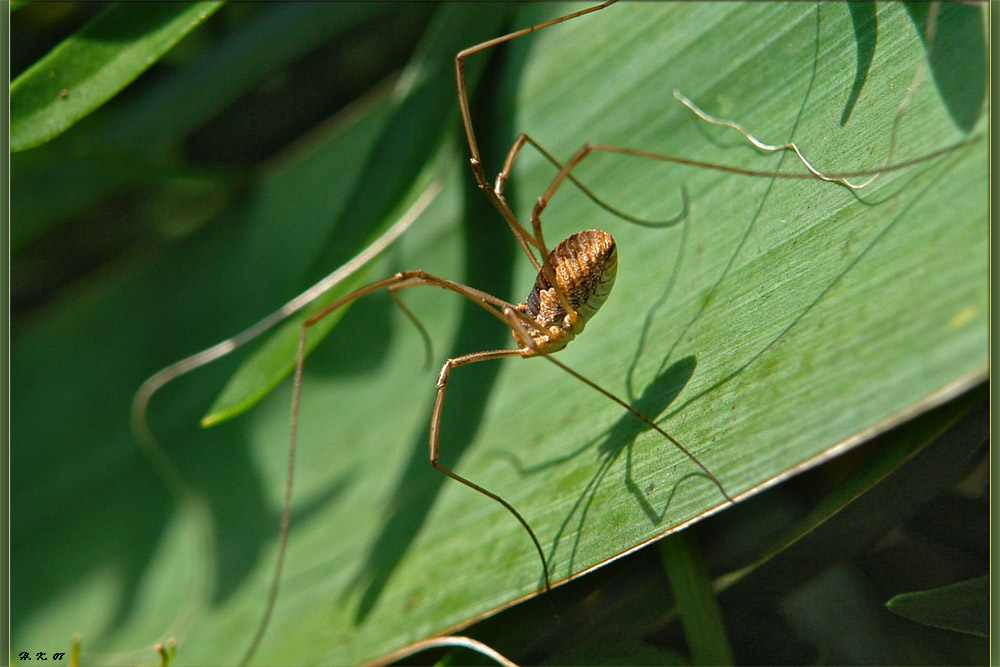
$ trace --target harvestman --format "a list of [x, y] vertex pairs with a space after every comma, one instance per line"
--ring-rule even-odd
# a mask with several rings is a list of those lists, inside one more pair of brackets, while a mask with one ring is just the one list
[[[438, 463], [440, 420], [447, 383], [453, 367], [509, 357], [542, 357], [615, 402], [678, 447], [715, 485], [728, 503], [735, 502], [717, 477], [677, 440], [635, 408], [551, 356], [579, 335], [610, 293], [616, 277], [618, 262], [615, 240], [607, 232], [591, 229], [575, 233], [558, 243], [550, 252], [544, 240], [540, 216], [560, 185], [568, 179], [599, 205], [628, 220], [647, 225], [604, 204], [570, 173], [592, 151], [602, 151], [714, 169], [738, 174], [779, 178], [814, 178], [837, 183], [854, 190], [867, 186], [878, 174], [912, 165], [957, 147], [951, 147], [890, 167], [891, 149], [882, 168], [828, 176], [814, 169], [795, 144], [772, 146], [758, 141], [738, 124], [709, 116], [676, 91], [674, 96], [706, 122], [735, 128], [761, 151], [793, 150], [810, 173], [800, 174], [748, 170], [597, 143], [585, 143], [569, 160], [562, 164], [527, 134], [520, 134], [509, 150], [502, 169], [491, 186], [484, 173], [471, 120], [464, 76], [464, 58], [540, 29], [603, 9], [617, 0], [611, 1], [492, 39], [459, 52], [455, 59], [457, 90], [463, 126], [470, 153], [470, 164], [478, 186], [505, 220], [518, 243], [538, 273], [532, 290], [524, 302], [512, 304], [485, 292], [420, 270], [404, 271], [362, 287], [330, 303], [303, 323], [299, 334], [293, 382], [287, 477], [275, 569], [264, 614], [243, 662], [248, 662], [265, 632], [277, 595], [289, 527], [293, 471], [307, 330], [340, 307], [367, 294], [385, 288], [408, 317], [413, 317], [394, 293], [411, 287], [427, 285], [455, 292], [490, 313], [509, 329], [517, 347], [474, 352], [445, 360], [438, 376], [429, 429], [429, 460], [432, 466], [447, 476], [501, 504], [522, 525], [532, 541], [542, 563], [546, 591], [551, 587], [548, 564], [534, 530], [515, 508], [499, 496]], [[530, 216], [531, 232], [519, 223], [502, 194], [516, 157], [528, 143], [559, 170], [537, 202]], [[150, 395], [167, 380], [222, 354], [204, 358], [185, 360], [147, 380], [134, 401], [133, 416], [139, 433], [148, 434], [143, 416]], [[847, 176], [873, 176], [863, 184], [849, 184]], [[273, 323], [270, 318], [251, 329], [252, 337]]]
[[[674, 444], [710, 478], [728, 502], [734, 502], [716, 476], [670, 434], [621, 399], [550, 356], [578, 336], [609, 295], [616, 278], [618, 262], [615, 240], [606, 231], [590, 229], [569, 236], [549, 251], [543, 237], [540, 215], [559, 186], [568, 178], [595, 200], [594, 196], [569, 173], [592, 149], [631, 153], [629, 149], [587, 143], [563, 166], [526, 134], [518, 135], [492, 188], [485, 176], [472, 126], [464, 75], [464, 58], [542, 28], [605, 8], [614, 0], [490, 40], [461, 51], [455, 59], [458, 94], [463, 125], [470, 152], [470, 162], [477, 184], [508, 224], [517, 241], [538, 272], [533, 288], [526, 300], [515, 305], [480, 290], [419, 270], [404, 271], [364, 286], [332, 302], [306, 320], [300, 329], [293, 382], [290, 437], [290, 450], [294, 453], [307, 331], [343, 305], [384, 287], [402, 308], [395, 292], [420, 285], [429, 285], [457, 293], [488, 312], [509, 328], [517, 347], [473, 352], [445, 360], [438, 376], [429, 429], [429, 462], [435, 469], [499, 503], [515, 517], [527, 531], [541, 559], [546, 590], [550, 588], [549, 570], [542, 548], [530, 525], [512, 505], [497, 495], [438, 463], [440, 420], [448, 380], [452, 369], [469, 364], [509, 357], [542, 357], [617, 403]], [[560, 169], [545, 192], [538, 200], [530, 217], [532, 232], [527, 231], [516, 219], [502, 192], [517, 154], [528, 142]], [[287, 512], [282, 516], [282, 535], [287, 529]]]
[[[542, 233], [540, 215], [559, 186], [568, 178], [598, 204], [609, 208], [569, 173], [592, 150], [638, 154], [628, 149], [597, 144], [587, 144], [563, 165], [526, 134], [518, 135], [492, 188], [485, 176], [471, 120], [464, 76], [464, 58], [537, 30], [605, 8], [617, 0], [611, 1], [490, 40], [461, 51], [455, 58], [457, 88], [462, 121], [470, 152], [470, 163], [478, 186], [506, 221], [517, 241], [538, 273], [532, 291], [524, 302], [512, 304], [485, 292], [420, 270], [404, 271], [364, 286], [336, 300], [309, 317], [300, 328], [293, 381], [288, 474], [275, 572], [264, 617], [243, 663], [248, 662], [264, 633], [277, 594], [290, 516], [290, 499], [307, 331], [343, 305], [385, 287], [395, 302], [410, 316], [394, 293], [417, 285], [428, 285], [455, 292], [490, 313], [509, 328], [517, 347], [469, 353], [445, 360], [438, 376], [429, 429], [429, 464], [447, 476], [501, 504], [526, 530], [541, 560], [546, 591], [551, 587], [548, 565], [540, 543], [530, 525], [512, 505], [499, 496], [438, 463], [440, 421], [447, 382], [453, 368], [479, 362], [510, 357], [542, 357], [615, 402], [674, 444], [702, 470], [730, 503], [734, 502], [717, 477], [680, 443], [658, 425], [618, 397], [550, 356], [563, 348], [581, 332], [609, 295], [616, 278], [618, 261], [615, 241], [607, 232], [591, 229], [572, 234], [549, 251]], [[502, 194], [516, 156], [527, 142], [560, 169], [536, 204], [530, 217], [531, 233], [519, 223]], [[648, 154], [668, 161], [687, 161]]]

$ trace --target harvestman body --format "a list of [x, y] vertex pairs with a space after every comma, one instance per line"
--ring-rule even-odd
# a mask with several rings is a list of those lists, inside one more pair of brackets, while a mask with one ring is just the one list
[[511, 332], [520, 348], [533, 354], [558, 351], [564, 347], [577, 335], [582, 332], [591, 316], [598, 311], [609, 296], [617, 275], [618, 257], [615, 242], [611, 235], [601, 230], [587, 230], [572, 235], [561, 242], [550, 254], [549, 259], [559, 287], [575, 312], [564, 310], [554, 289], [542, 271], [538, 274], [533, 288], [526, 301], [516, 305], [515, 309], [531, 318], [536, 325], [529, 331], [516, 329]]

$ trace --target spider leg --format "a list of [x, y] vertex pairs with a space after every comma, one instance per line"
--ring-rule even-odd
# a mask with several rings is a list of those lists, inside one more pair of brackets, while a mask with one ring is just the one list
[[453, 368], [468, 364], [514, 356], [526, 356], [527, 350], [523, 348], [476, 352], [449, 359], [442, 366], [436, 386], [436, 394], [430, 422], [429, 437], [429, 454], [430, 462], [433, 467], [451, 478], [496, 501], [509, 511], [521, 524], [529, 535], [537, 551], [542, 563], [546, 591], [551, 588], [548, 566], [540, 543], [530, 525], [512, 505], [499, 496], [443, 466], [438, 462], [440, 423], [444, 397], [448, 379]]
[[[529, 258], [536, 270], [544, 272], [550, 283], [555, 286], [555, 294], [567, 313], [575, 313], [562, 289], [558, 287], [554, 272], [548, 259], [548, 250], [545, 246], [539, 230], [533, 235], [528, 233], [517, 220], [503, 196], [492, 189], [484, 173], [472, 123], [464, 72], [464, 59], [469, 56], [524, 35], [604, 8], [617, 0], [610, 1], [575, 12], [489, 40], [460, 51], [455, 58], [455, 66], [458, 98], [463, 126], [470, 151], [470, 162], [478, 187], [482, 190], [505, 219], [523, 251]], [[533, 254], [529, 245], [535, 248], [541, 254], [541, 263]]]
[[[292, 398], [285, 490], [279, 526], [277, 557], [264, 614], [241, 664], [247, 664], [255, 652], [267, 628], [277, 597], [287, 544], [290, 520], [300, 401], [308, 330], [341, 307], [363, 296], [384, 288], [390, 291], [423, 285], [433, 286], [457, 293], [478, 305], [509, 327], [506, 312], [515, 312], [511, 304], [480, 290], [419, 270], [396, 273], [392, 276], [366, 285], [330, 303], [305, 320], [300, 328], [293, 379]], [[546, 585], [549, 589], [548, 567], [536, 536], [522, 516], [505, 500], [437, 463], [440, 417], [445, 385], [451, 367], [508, 356], [523, 356], [526, 349], [510, 349], [475, 353], [447, 360], [439, 376], [437, 393], [430, 423], [430, 461], [433, 467], [450, 477], [498, 502], [511, 512], [526, 529], [542, 559]]]
[[425, 368], [429, 368], [433, 354], [433, 346], [429, 335], [425, 328], [417, 317], [405, 304], [396, 292], [405, 288], [418, 285], [424, 283], [416, 282], [409, 283], [398, 283], [387, 288], [387, 292], [394, 302], [417, 329], [421, 336], [423, 342], [425, 355]]
[[[624, 212], [601, 199], [589, 188], [571, 174], [567, 174], [567, 178], [589, 198], [597, 205], [612, 214], [629, 222], [642, 226], [660, 228], [673, 226], [686, 218], [688, 210], [688, 199], [686, 189], [681, 185], [683, 207], [680, 213], [667, 220], [655, 221], [636, 217]], [[502, 170], [497, 176], [494, 185], [494, 191], [498, 196], [502, 196], [503, 189], [510, 174], [514, 160], [524, 145], [530, 145], [560, 171], [564, 166], [534, 139], [527, 134], [523, 133], [516, 138], [509, 151]]]

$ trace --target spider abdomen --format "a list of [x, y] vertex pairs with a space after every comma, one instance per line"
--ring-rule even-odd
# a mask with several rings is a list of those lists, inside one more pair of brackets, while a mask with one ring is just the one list
[[[617, 253], [615, 241], [609, 233], [599, 230], [587, 230], [571, 235], [559, 243], [548, 256], [557, 282], [576, 316], [567, 312], [543, 271], [539, 272], [532, 290], [525, 302], [517, 304], [516, 308], [534, 321], [535, 326], [527, 329], [539, 351], [553, 352], [563, 348], [577, 335], [583, 331], [588, 321], [604, 303], [614, 284], [617, 272]], [[521, 348], [527, 347], [515, 332], [514, 336]]]

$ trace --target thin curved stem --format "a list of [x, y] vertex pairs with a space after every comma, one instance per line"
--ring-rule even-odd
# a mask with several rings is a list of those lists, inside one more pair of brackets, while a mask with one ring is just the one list
[[385, 664], [397, 662], [401, 659], [423, 651], [435, 648], [454, 647], [464, 648], [474, 651], [491, 659], [504, 667], [518, 667], [515, 663], [491, 647], [479, 641], [469, 637], [458, 635], [439, 637], [432, 637], [415, 642], [385, 657], [376, 664]]

